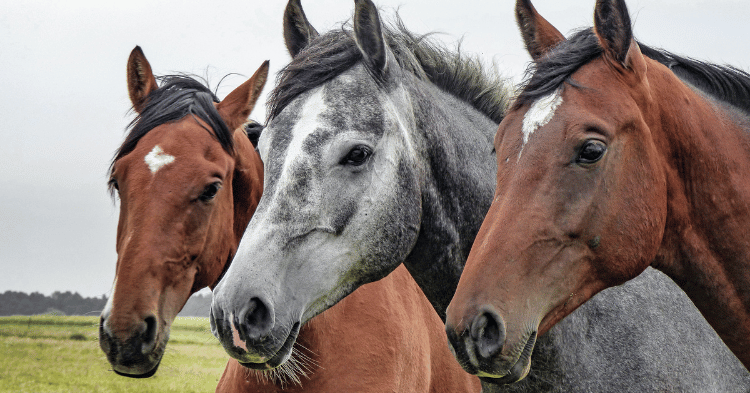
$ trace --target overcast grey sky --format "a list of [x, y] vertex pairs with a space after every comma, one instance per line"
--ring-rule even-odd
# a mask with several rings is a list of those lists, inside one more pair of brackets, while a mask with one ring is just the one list
[[[118, 210], [106, 191], [107, 169], [113, 153], [121, 142], [130, 119], [125, 74], [126, 59], [134, 46], [140, 44], [156, 73], [189, 72], [207, 76], [214, 87], [226, 73], [244, 74], [227, 78], [219, 90], [220, 99], [252, 74], [264, 59], [270, 59], [272, 74], [289, 61], [282, 39], [283, 0], [164, 1], [30, 0], [0, 2], [0, 173], [0, 292], [11, 290], [30, 292], [77, 291], [86, 297], [109, 293], [115, 270], [115, 238]], [[743, 0], [627, 0], [637, 38], [645, 43], [691, 57], [750, 70], [750, 2]], [[515, 25], [512, 0], [375, 0], [387, 20], [397, 6], [406, 26], [419, 34], [434, 31], [446, 33], [437, 37], [450, 47], [463, 36], [462, 49], [496, 65], [501, 74], [519, 81], [528, 60]], [[594, 0], [538, 0], [534, 2], [540, 13], [565, 34], [576, 28], [591, 24]], [[325, 31], [352, 17], [352, 0], [302, 0], [306, 14], [318, 31]], [[251, 117], [264, 120], [265, 109], [261, 104]]]

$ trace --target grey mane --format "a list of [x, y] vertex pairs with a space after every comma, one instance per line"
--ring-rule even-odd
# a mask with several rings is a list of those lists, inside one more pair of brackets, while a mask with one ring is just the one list
[[[452, 51], [428, 39], [429, 35], [418, 35], [410, 32], [398, 17], [394, 26], [384, 25], [383, 32], [389, 47], [400, 67], [421, 79], [429, 81], [449, 93], [468, 103], [497, 123], [502, 120], [509, 104], [511, 94], [507, 82], [494, 73], [487, 72], [478, 58], [464, 55], [458, 50]], [[341, 29], [331, 31], [316, 38], [305, 48], [285, 67], [278, 73], [276, 86], [269, 96], [267, 104], [269, 121], [275, 117], [293, 100], [301, 94], [325, 83], [341, 74], [362, 60], [362, 55], [354, 40], [351, 29], [345, 25]]]

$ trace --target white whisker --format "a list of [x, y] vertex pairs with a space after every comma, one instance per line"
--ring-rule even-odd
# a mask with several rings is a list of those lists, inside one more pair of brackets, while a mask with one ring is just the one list
[[290, 357], [286, 362], [271, 370], [258, 370], [246, 369], [246, 377], [253, 373], [259, 383], [271, 383], [279, 386], [283, 389], [291, 385], [296, 385], [302, 387], [302, 380], [305, 379], [309, 380], [312, 373], [318, 368], [322, 368], [314, 358], [302, 351], [306, 351], [315, 356], [313, 351], [301, 344], [295, 343]]

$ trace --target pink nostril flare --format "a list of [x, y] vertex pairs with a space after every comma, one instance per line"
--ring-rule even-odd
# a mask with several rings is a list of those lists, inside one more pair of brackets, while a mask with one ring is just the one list
[[233, 345], [247, 351], [247, 347], [244, 341], [240, 338], [238, 329], [235, 326], [233, 320], [234, 320], [233, 316], [230, 316], [230, 328], [232, 332], [233, 341]]

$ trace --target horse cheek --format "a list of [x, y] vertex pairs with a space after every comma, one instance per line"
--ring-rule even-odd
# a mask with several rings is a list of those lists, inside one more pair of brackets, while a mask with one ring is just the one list
[[612, 172], [602, 197], [609, 201], [606, 205], [608, 221], [603, 227], [598, 255], [610, 267], [611, 281], [618, 284], [631, 279], [643, 272], [655, 258], [663, 236], [666, 219], [666, 185], [663, 174], [655, 163], [657, 159], [654, 148], [647, 143], [620, 144], [623, 151], [618, 151], [618, 168]]

